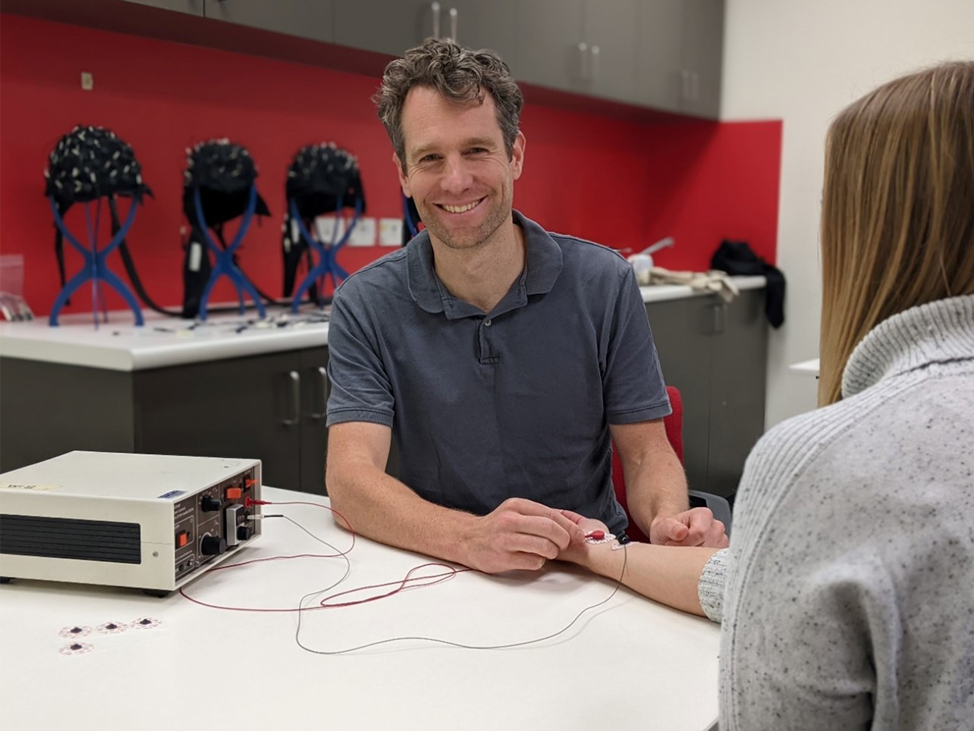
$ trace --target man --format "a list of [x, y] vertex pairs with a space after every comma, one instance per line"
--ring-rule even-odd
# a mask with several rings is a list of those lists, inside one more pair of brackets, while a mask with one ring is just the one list
[[[393, 158], [404, 194], [414, 199], [426, 230], [405, 248], [374, 263], [346, 280], [335, 295], [329, 336], [331, 391], [328, 408], [329, 440], [327, 487], [333, 505], [358, 532], [383, 542], [492, 572], [538, 568], [583, 534], [561, 508], [602, 520], [619, 535], [627, 520], [612, 491], [610, 433], [624, 462], [630, 510], [654, 543], [725, 546], [724, 528], [707, 509], [688, 510], [685, 477], [665, 435], [661, 417], [671, 413], [644, 307], [631, 268], [617, 253], [589, 242], [548, 233], [512, 209], [514, 185], [524, 164], [525, 139], [518, 126], [523, 99], [505, 64], [491, 52], [471, 52], [448, 42], [431, 40], [388, 65], [376, 101], [395, 151]], [[401, 481], [383, 473], [394, 434], [401, 454]]]

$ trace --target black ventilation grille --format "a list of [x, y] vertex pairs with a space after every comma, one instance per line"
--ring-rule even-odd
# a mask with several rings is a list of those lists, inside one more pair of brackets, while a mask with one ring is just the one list
[[141, 526], [137, 523], [131, 523], [0, 514], [0, 553], [4, 554], [136, 564], [141, 563]]

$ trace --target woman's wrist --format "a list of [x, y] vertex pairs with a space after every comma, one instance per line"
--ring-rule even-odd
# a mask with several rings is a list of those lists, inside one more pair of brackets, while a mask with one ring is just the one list
[[614, 540], [608, 543], [594, 544], [587, 544], [582, 554], [579, 563], [589, 570], [606, 577], [618, 579], [622, 570], [625, 549], [619, 547], [618, 542]]

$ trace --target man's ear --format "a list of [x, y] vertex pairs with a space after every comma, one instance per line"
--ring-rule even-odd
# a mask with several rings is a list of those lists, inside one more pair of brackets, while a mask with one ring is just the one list
[[402, 163], [398, 155], [394, 151], [393, 156], [393, 160], [397, 173], [402, 191], [407, 198], [411, 197], [410, 187], [408, 178], [403, 170]]
[[520, 177], [523, 167], [526, 143], [526, 139], [523, 133], [519, 131], [514, 143], [511, 156], [512, 174], [514, 181]]

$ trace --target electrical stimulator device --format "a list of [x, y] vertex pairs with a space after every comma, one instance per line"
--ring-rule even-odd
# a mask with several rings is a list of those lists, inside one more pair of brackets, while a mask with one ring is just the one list
[[149, 594], [162, 596], [177, 589], [255, 540], [261, 533], [259, 505], [251, 505], [261, 494], [261, 464], [258, 460], [75, 451], [0, 475], [0, 576], [4, 583], [16, 578], [140, 588]]

